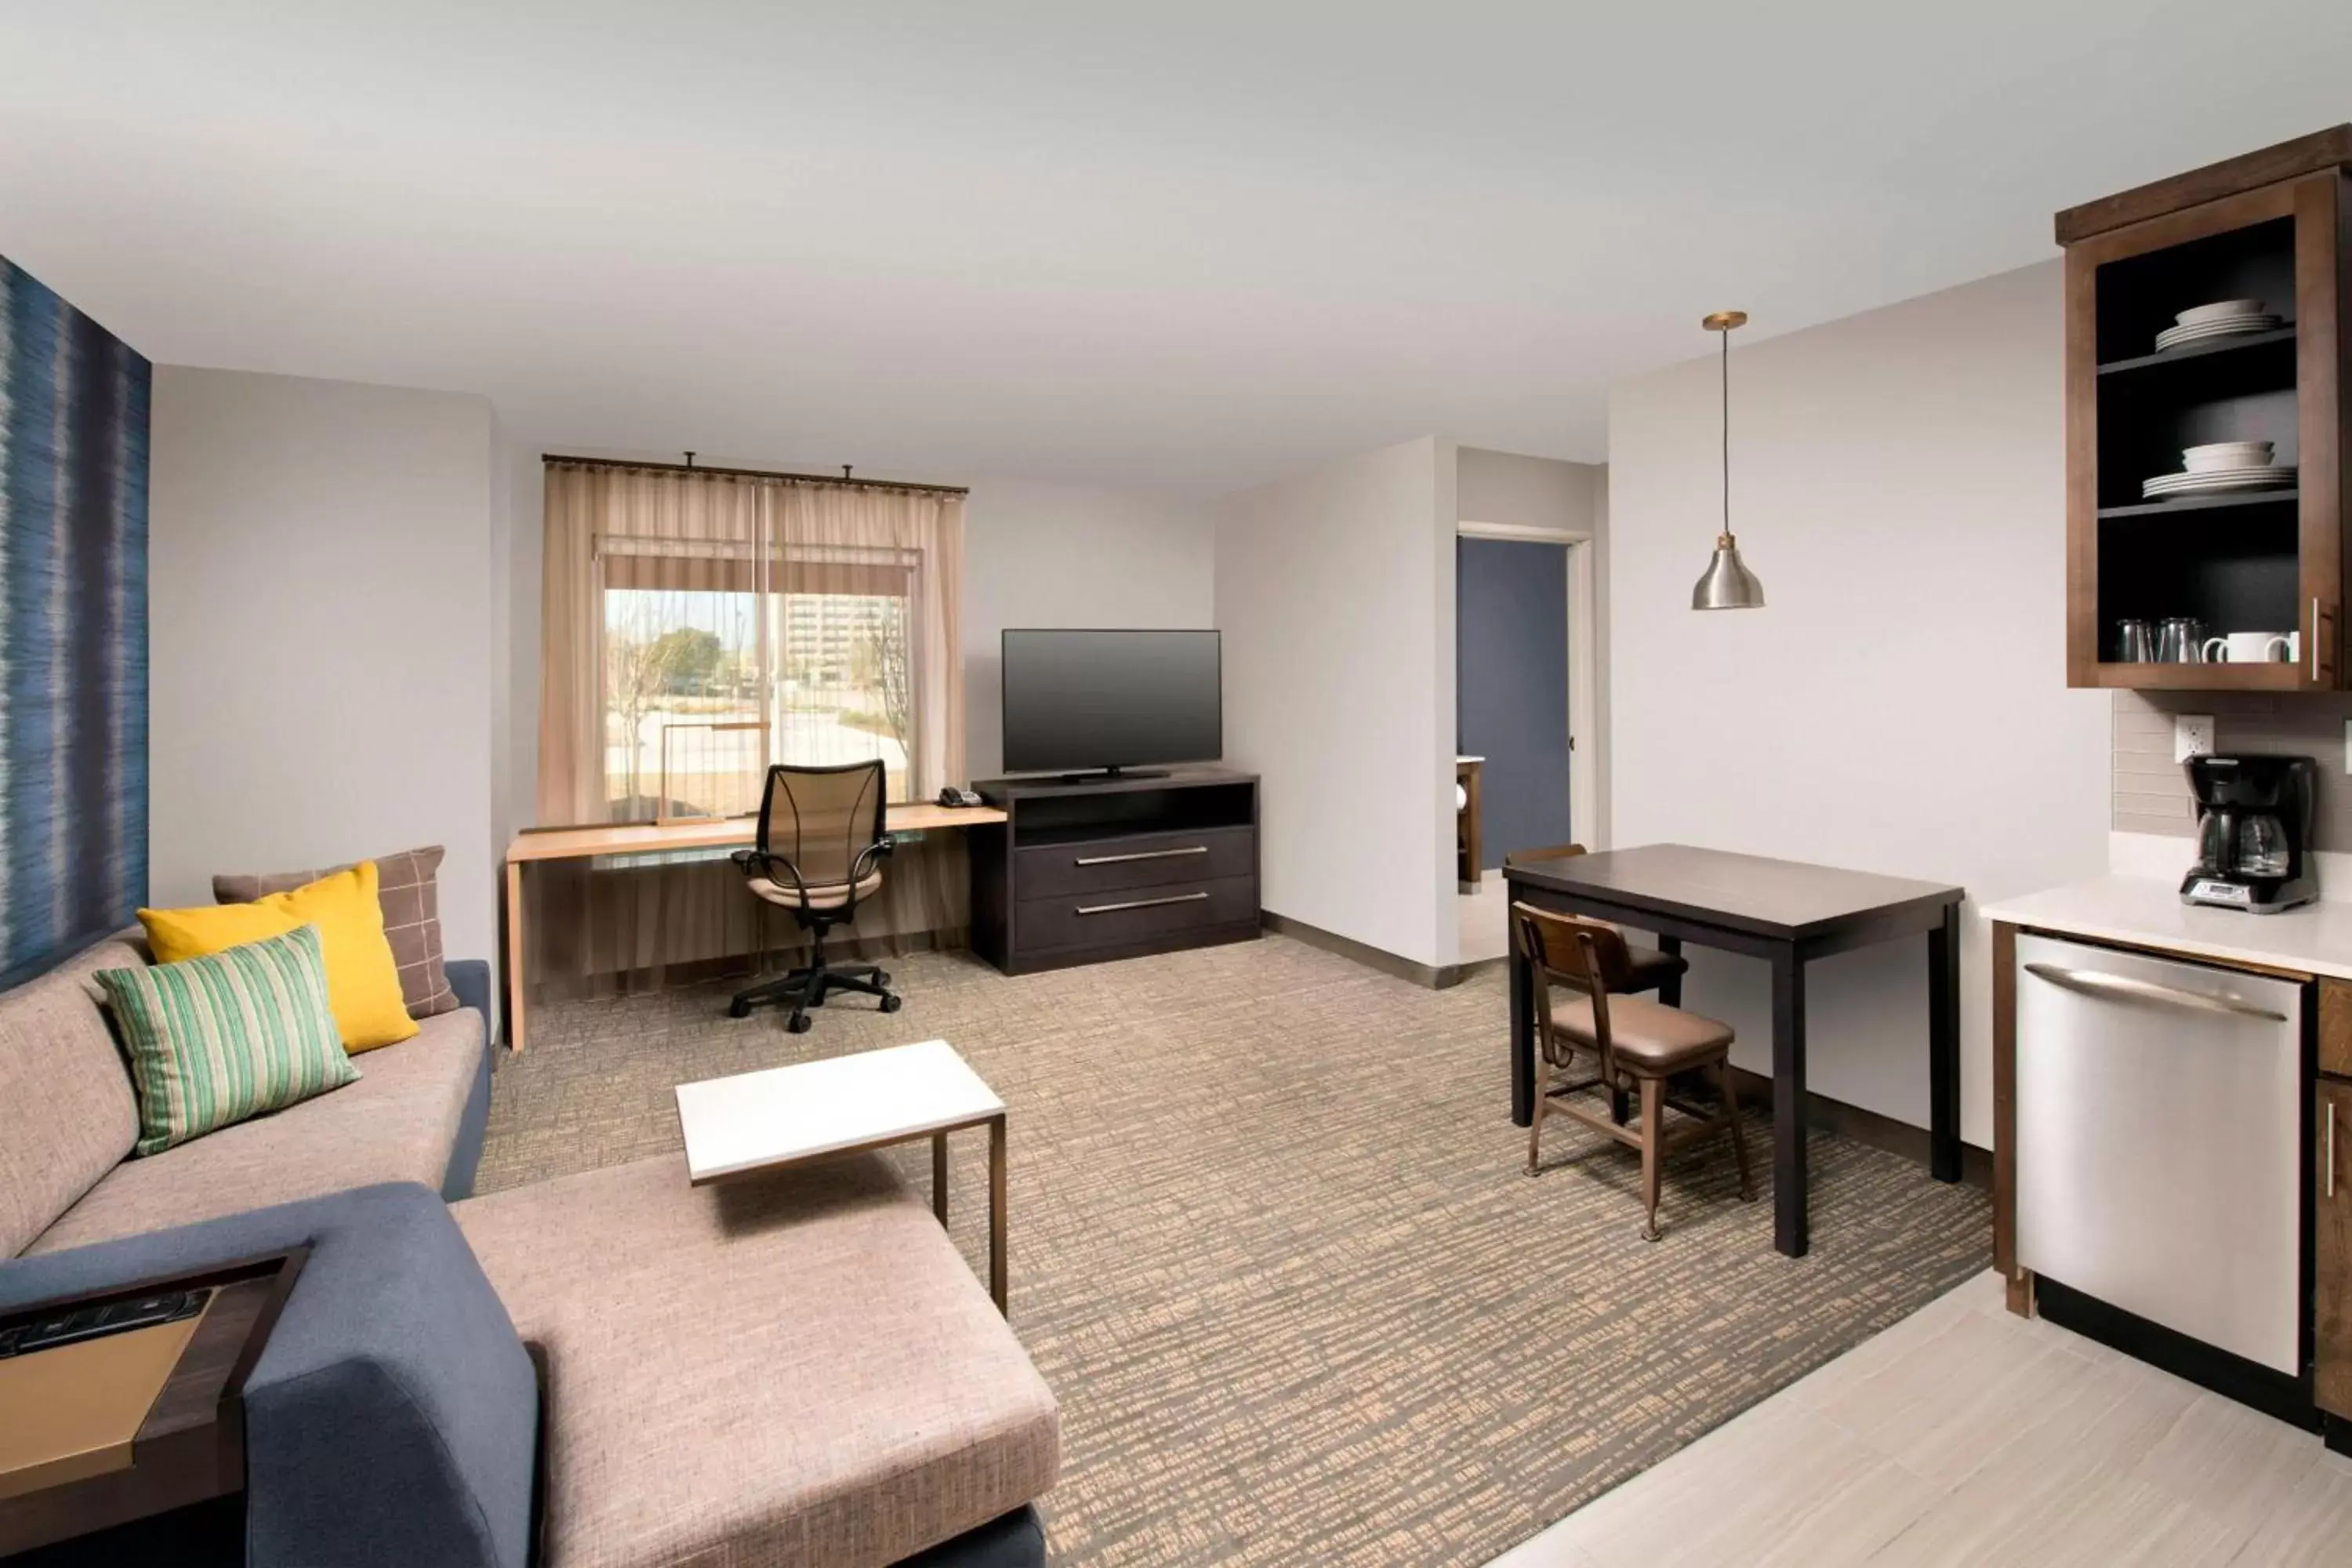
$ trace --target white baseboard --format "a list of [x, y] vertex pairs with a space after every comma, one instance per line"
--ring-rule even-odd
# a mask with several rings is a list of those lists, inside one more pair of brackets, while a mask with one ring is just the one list
[[[2195, 842], [2191, 837], [2111, 831], [2109, 837], [2109, 870], [2114, 875], [2151, 878], [2177, 882], [2185, 876], [2195, 857]], [[2319, 880], [2321, 900], [2327, 901], [2352, 901], [2352, 854], [2317, 851], [2314, 856]]]

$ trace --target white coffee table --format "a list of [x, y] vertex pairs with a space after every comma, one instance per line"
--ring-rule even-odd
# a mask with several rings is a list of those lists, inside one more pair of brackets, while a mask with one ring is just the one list
[[985, 1124], [990, 1130], [990, 1290], [1001, 1312], [1006, 1308], [1006, 1122], [1004, 1103], [946, 1041], [930, 1041], [676, 1086], [691, 1184], [698, 1186], [746, 1177], [839, 1153], [876, 1149], [928, 1136], [933, 1141], [933, 1208], [942, 1226], [948, 1221], [948, 1133]]

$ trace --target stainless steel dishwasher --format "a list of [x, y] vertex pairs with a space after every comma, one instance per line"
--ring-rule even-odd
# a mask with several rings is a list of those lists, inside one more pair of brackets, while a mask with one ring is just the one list
[[2017, 940], [2017, 1248], [2021, 1265], [2088, 1296], [2291, 1376], [2300, 1375], [2304, 987], [2293, 982], [2025, 934]]

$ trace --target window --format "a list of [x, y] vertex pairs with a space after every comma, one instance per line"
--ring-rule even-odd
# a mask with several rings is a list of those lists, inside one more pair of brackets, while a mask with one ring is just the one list
[[915, 732], [908, 599], [903, 594], [740, 593], [605, 588], [603, 710], [609, 751], [604, 769], [609, 816], [614, 820], [738, 815], [754, 811], [769, 763], [837, 764], [878, 758], [884, 762], [893, 801], [910, 797]]
[[778, 596], [781, 674], [774, 708], [777, 760], [824, 764], [879, 757], [885, 763], [894, 801], [907, 798], [915, 742], [908, 599], [902, 595], [789, 594]]
[[945, 782], [961, 782], [961, 678], [952, 614], [961, 559], [961, 498], [847, 492], [848, 505], [807, 505], [797, 486], [727, 486], [699, 474], [549, 464], [547, 632], [542, 684], [541, 821], [622, 821], [755, 812], [770, 763], [834, 764], [881, 759], [893, 801], [928, 796]]

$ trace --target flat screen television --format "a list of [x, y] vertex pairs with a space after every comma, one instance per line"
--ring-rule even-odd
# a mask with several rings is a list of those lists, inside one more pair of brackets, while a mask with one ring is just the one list
[[1215, 630], [1006, 629], [1002, 639], [1003, 763], [1013, 773], [1123, 772], [1153, 764], [1212, 762], [1222, 758], [1221, 643]]

